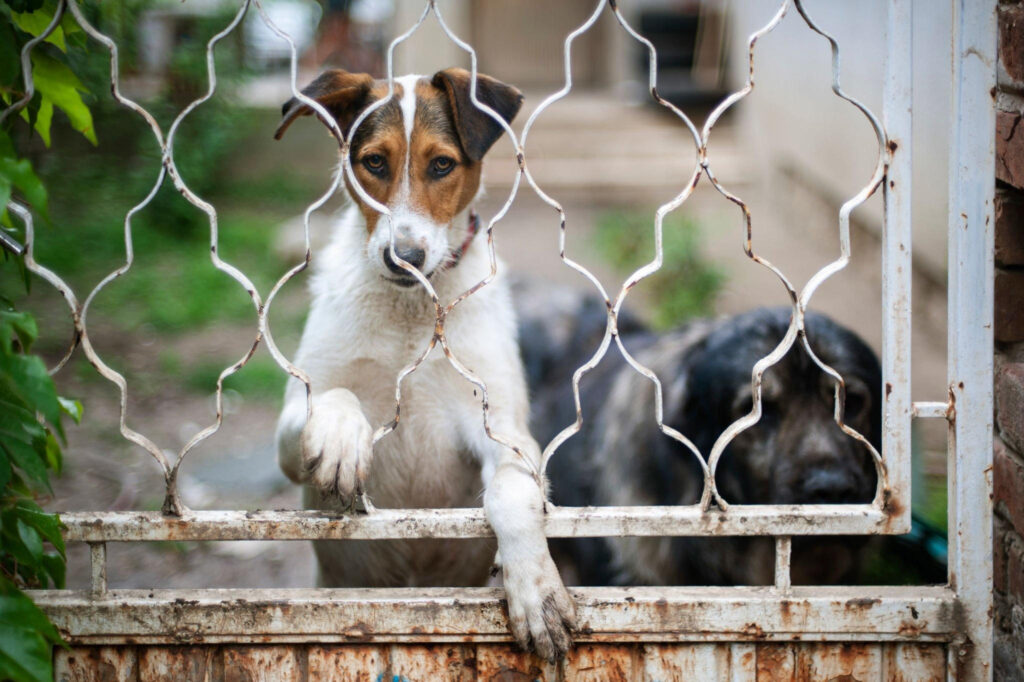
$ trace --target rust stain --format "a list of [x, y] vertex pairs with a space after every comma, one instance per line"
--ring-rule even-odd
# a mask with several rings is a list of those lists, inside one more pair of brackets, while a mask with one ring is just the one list
[[915, 621], [902, 621], [898, 629], [898, 633], [901, 635], [911, 637], [919, 637], [927, 626], [928, 625], [927, 621], [919, 623]]
[[901, 515], [904, 510], [903, 504], [893, 497], [891, 489], [887, 488], [883, 492], [883, 510], [888, 516], [893, 517]]
[[889, 139], [887, 143], [887, 147], [890, 153], [895, 153], [899, 146], [897, 142], [893, 139]]
[[851, 610], [866, 610], [871, 608], [876, 605], [881, 603], [881, 600], [877, 598], [853, 598], [855, 599], [850, 599], [845, 602], [845, 608]]
[[341, 635], [347, 639], [366, 639], [368, 636], [373, 634], [373, 628], [364, 622], [358, 622], [341, 631]]
[[742, 630], [743, 634], [752, 638], [760, 640], [765, 638], [765, 634], [763, 628], [756, 623], [747, 623]]

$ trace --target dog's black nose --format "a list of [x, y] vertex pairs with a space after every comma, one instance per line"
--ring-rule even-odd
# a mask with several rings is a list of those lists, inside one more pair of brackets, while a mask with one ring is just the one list
[[[395, 249], [396, 254], [400, 259], [405, 261], [417, 269], [421, 269], [425, 261], [425, 252], [423, 248], [402, 246], [396, 244]], [[392, 273], [408, 277], [412, 275], [400, 266], [391, 256], [390, 249], [386, 248], [383, 252], [383, 259], [386, 266]]]
[[838, 504], [860, 502], [866, 502], [870, 500], [870, 493], [862, 489], [855, 477], [844, 471], [824, 469], [810, 471], [800, 486], [797, 502], [805, 504]]

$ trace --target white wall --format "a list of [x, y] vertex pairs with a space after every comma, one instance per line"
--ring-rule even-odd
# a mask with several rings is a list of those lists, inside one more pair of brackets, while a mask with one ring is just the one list
[[[832, 94], [829, 43], [809, 29], [794, 9], [774, 31], [756, 44], [755, 89], [738, 111], [743, 131], [764, 169], [783, 164], [798, 167], [809, 180], [842, 197], [850, 197], [870, 178], [876, 147], [870, 126], [859, 112]], [[950, 3], [933, 0], [914, 1], [914, 250], [917, 263], [935, 278], [944, 280], [947, 188], [947, 146], [950, 87]], [[838, 40], [841, 51], [841, 82], [844, 90], [868, 106], [880, 119], [885, 35], [885, 2], [881, 0], [806, 0], [805, 7], [816, 23]], [[745, 47], [748, 35], [768, 22], [779, 4], [762, 0], [731, 0], [731, 72], [733, 85], [739, 87], [746, 77]], [[875, 200], [858, 215], [880, 230], [881, 202]]]

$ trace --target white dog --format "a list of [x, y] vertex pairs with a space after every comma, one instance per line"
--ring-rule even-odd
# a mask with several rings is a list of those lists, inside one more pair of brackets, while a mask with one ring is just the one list
[[[550, 556], [543, 528], [544, 491], [521, 456], [485, 435], [479, 391], [453, 369], [438, 348], [402, 383], [401, 417], [397, 429], [372, 446], [374, 429], [395, 419], [395, 381], [400, 371], [420, 355], [434, 334], [435, 314], [431, 301], [414, 276], [390, 255], [388, 223], [349, 186], [350, 203], [330, 245], [318, 258], [312, 284], [313, 303], [295, 363], [312, 381], [313, 408], [308, 422], [305, 387], [295, 379], [289, 383], [277, 433], [280, 466], [293, 481], [306, 484], [306, 505], [313, 508], [345, 508], [364, 490], [376, 506], [391, 508], [478, 506], [482, 481], [485, 512], [496, 534], [512, 632], [521, 644], [552, 660], [570, 647], [576, 609]], [[474, 238], [479, 222], [470, 206], [479, 193], [482, 157], [503, 132], [501, 126], [470, 101], [470, 73], [450, 68], [430, 77], [408, 76], [395, 80], [393, 98], [363, 121], [351, 140], [351, 165], [363, 189], [392, 212], [397, 258], [418, 269], [432, 284], [443, 304], [467, 290], [491, 271], [485, 240]], [[488, 387], [491, 430], [513, 442], [537, 469], [541, 451], [528, 430], [529, 407], [510, 294], [500, 276], [458, 305], [444, 322], [453, 353]], [[413, 541], [323, 541], [315, 543], [323, 584], [330, 586], [408, 586], [484, 584], [494, 555], [491, 541], [417, 540]], [[346, 134], [358, 114], [387, 95], [387, 83], [364, 75], [329, 70], [302, 92], [326, 107]], [[476, 97], [511, 122], [523, 100], [517, 89], [480, 74]], [[285, 105], [277, 137], [299, 116], [312, 112], [295, 98]]]

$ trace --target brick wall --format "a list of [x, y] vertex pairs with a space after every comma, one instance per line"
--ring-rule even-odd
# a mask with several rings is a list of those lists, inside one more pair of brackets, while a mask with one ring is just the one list
[[999, 7], [999, 67], [997, 103], [995, 226], [995, 384], [996, 434], [994, 453], [995, 524], [994, 531], [995, 633], [995, 680], [1024, 680], [1024, 0], [1004, 0]]

